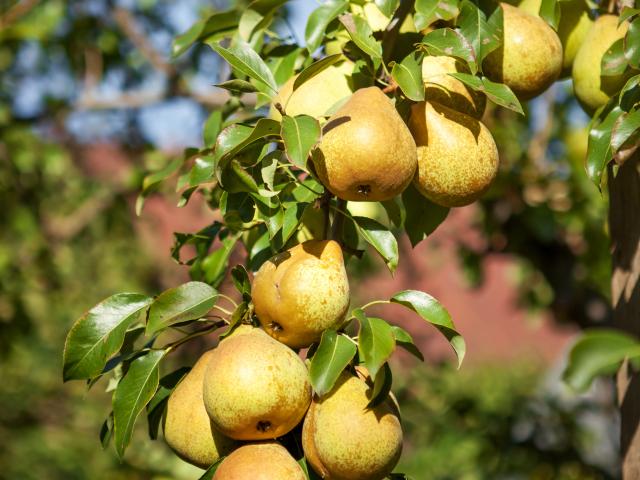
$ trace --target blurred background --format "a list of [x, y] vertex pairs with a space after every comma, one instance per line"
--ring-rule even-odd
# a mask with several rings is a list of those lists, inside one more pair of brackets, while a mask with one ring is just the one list
[[[182, 209], [170, 187], [147, 198], [140, 218], [135, 215], [136, 198], [145, 172], [162, 169], [187, 147], [200, 146], [202, 126], [209, 112], [221, 103], [219, 58], [206, 46], [196, 46], [174, 62], [170, 58], [172, 37], [188, 29], [205, 12], [226, 8], [227, 0], [96, 0], [74, 1], [1, 0], [0, 7], [0, 355], [0, 478], [13, 480], [138, 479], [197, 479], [200, 471], [178, 460], [161, 441], [149, 441], [142, 420], [123, 464], [110, 448], [102, 452], [98, 432], [110, 407], [105, 383], [88, 390], [81, 382], [62, 385], [61, 360], [64, 337], [75, 319], [102, 299], [119, 291], [154, 294], [188, 279], [187, 268], [170, 259], [173, 232], [193, 232], [211, 223], [211, 213], [197, 195]], [[350, 265], [355, 305], [409, 287], [428, 291], [448, 308], [468, 344], [467, 361], [457, 372], [447, 345], [433, 330], [397, 308], [384, 313], [410, 331], [427, 357], [424, 364], [396, 355], [394, 390], [402, 406], [406, 435], [405, 453], [398, 469], [418, 479], [617, 479], [617, 423], [611, 382], [600, 379], [586, 395], [574, 395], [558, 380], [567, 351], [579, 329], [609, 322], [610, 257], [606, 227], [606, 201], [586, 177], [583, 167], [588, 119], [570, 97], [571, 83], [565, 80], [528, 105], [526, 118], [505, 110], [489, 109], [484, 119], [500, 145], [502, 165], [499, 179], [481, 203], [453, 211], [434, 235], [413, 249], [403, 237], [400, 267], [394, 278], [374, 260]], [[308, 13], [316, 2], [297, 0], [282, 14], [279, 33], [300, 41]], [[209, 338], [176, 354], [175, 364], [188, 364], [212, 342]], [[368, 212], [384, 219], [383, 210]]]

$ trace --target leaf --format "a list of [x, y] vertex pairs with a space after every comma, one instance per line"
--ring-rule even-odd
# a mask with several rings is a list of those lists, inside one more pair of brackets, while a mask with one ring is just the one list
[[338, 334], [335, 330], [326, 330], [322, 335], [320, 343], [311, 361], [309, 369], [310, 381], [315, 392], [321, 397], [332, 390], [335, 383], [342, 372], [351, 361], [356, 353], [356, 345], [349, 339], [342, 334]]
[[222, 123], [223, 119], [221, 110], [214, 110], [209, 116], [204, 126], [203, 130], [203, 134], [204, 146], [209, 148], [215, 145], [216, 139], [222, 128]]
[[243, 93], [253, 93], [258, 91], [257, 87], [251, 83], [245, 80], [239, 79], [233, 79], [214, 85], [217, 87], [225, 89], [232, 92]]
[[159, 381], [159, 386], [154, 395], [147, 405], [147, 413], [148, 431], [150, 439], [155, 440], [158, 436], [159, 427], [163, 417], [169, 397], [179, 382], [191, 369], [187, 367], [181, 367], [173, 372], [162, 377]]
[[218, 159], [215, 157], [210, 155], [206, 155], [201, 157], [196, 157], [194, 160], [194, 164], [190, 172], [188, 181], [190, 186], [197, 186], [203, 183], [209, 182], [213, 176], [216, 167], [218, 163]]
[[360, 329], [358, 335], [358, 350], [360, 359], [367, 369], [372, 378], [375, 378], [379, 370], [392, 354], [395, 348], [395, 340], [391, 326], [381, 318], [369, 317], [360, 309], [356, 309], [353, 314], [360, 324]]
[[390, 18], [393, 16], [399, 4], [399, 0], [374, 0], [375, 4], [383, 15]]
[[284, 4], [289, 0], [255, 0], [248, 5], [248, 6], [243, 12], [238, 25], [238, 32], [241, 38], [246, 41], [250, 40], [254, 32], [263, 24], [262, 28], [265, 28], [265, 19], [270, 19], [277, 8]]
[[637, 16], [630, 24], [626, 35], [624, 39], [624, 54], [630, 66], [636, 69], [640, 69], [640, 16]]
[[449, 75], [461, 81], [474, 90], [482, 92], [492, 101], [498, 105], [505, 107], [518, 113], [524, 115], [524, 112], [520, 103], [511, 89], [505, 84], [493, 82], [485, 77], [479, 77], [464, 73], [449, 73]]
[[[485, 15], [476, 5], [467, 0], [462, 0], [460, 8], [460, 13], [456, 22], [460, 30], [460, 34], [465, 38], [476, 54], [479, 57], [482, 51], [482, 45], [483, 37], [486, 37], [486, 32], [488, 28]], [[476, 74], [478, 66], [483, 60], [477, 57], [477, 61], [470, 65], [472, 74]]]
[[589, 133], [588, 148], [586, 162], [587, 175], [599, 189], [602, 181], [602, 175], [607, 164], [611, 161], [613, 154], [611, 147], [611, 135], [613, 126], [618, 118], [624, 112], [614, 103], [616, 99], [612, 99], [606, 108], [594, 117]]
[[278, 136], [280, 133], [280, 123], [275, 120], [266, 118], [262, 118], [257, 121], [254, 127], [240, 124], [233, 124], [223, 130], [218, 136], [215, 149], [216, 156], [221, 159], [220, 168], [224, 169], [234, 156], [247, 147], [258, 140], [271, 136]]
[[243, 265], [236, 265], [231, 272], [231, 277], [235, 287], [238, 292], [244, 296], [251, 294], [251, 284], [249, 278], [248, 272]]
[[113, 436], [113, 412], [110, 413], [103, 423], [100, 430], [99, 435], [100, 441], [103, 449], [106, 450]]
[[640, 14], [640, 8], [634, 8], [626, 6], [625, 6], [619, 16], [618, 21], [618, 26], [620, 25], [626, 20], [630, 18], [639, 14]]
[[185, 163], [183, 158], [178, 157], [163, 168], [144, 177], [142, 185], [142, 189], [141, 196], [146, 194], [172, 175]]
[[418, 101], [424, 100], [425, 95], [421, 64], [417, 59], [418, 54], [414, 52], [403, 59], [401, 63], [394, 63], [391, 74], [394, 79], [406, 97], [411, 100]]
[[130, 293], [120, 293], [106, 299], [94, 307], [77, 320], [71, 329], [66, 339], [63, 356], [63, 380], [90, 379], [99, 375], [105, 366], [108, 359], [122, 347], [127, 329], [135, 322], [143, 318], [153, 299], [145, 295]]
[[437, 205], [426, 198], [411, 184], [402, 194], [402, 199], [406, 213], [404, 228], [408, 236], [413, 247], [429, 236], [446, 218], [449, 212], [448, 208]]
[[467, 63], [472, 72], [476, 72], [478, 64], [476, 57], [476, 53], [473, 47], [462, 34], [457, 31], [450, 28], [440, 28], [430, 32], [423, 38], [422, 42], [426, 47], [427, 51], [432, 55], [439, 55], [458, 57]]
[[322, 59], [311, 64], [296, 76], [293, 86], [293, 91], [297, 90], [303, 84], [330, 66], [339, 61], [344, 57], [340, 54], [336, 54], [325, 57]]
[[311, 149], [319, 142], [321, 131], [319, 123], [315, 118], [307, 115], [299, 115], [295, 117], [285, 116], [282, 119], [282, 126], [281, 135], [285, 146], [285, 150], [290, 161], [299, 168], [306, 171], [306, 164]]
[[598, 329], [600, 330], [587, 330], [578, 339], [570, 351], [567, 365], [563, 374], [563, 381], [577, 391], [585, 391], [597, 376], [613, 374], [619, 367], [624, 358], [635, 358], [640, 357], [640, 343], [637, 339], [616, 330]]
[[374, 60], [374, 65], [378, 61], [382, 60], [382, 46], [373, 36], [373, 32], [366, 20], [361, 17], [349, 14], [340, 15], [340, 21], [344, 26], [349, 34], [349, 35], [358, 48], [360, 48], [363, 52]]
[[227, 456], [222, 456], [211, 465], [202, 475], [198, 480], [212, 480], [218, 468], [222, 462], [226, 457]]
[[560, 2], [557, 0], [542, 0], [539, 12], [540, 17], [548, 23], [553, 29], [557, 31], [558, 29], [561, 17], [561, 11]]
[[307, 22], [305, 30], [305, 39], [307, 49], [311, 55], [317, 50], [321, 43], [326, 30], [330, 22], [346, 11], [348, 5], [348, 1], [330, 1], [315, 9], [310, 15]]
[[114, 435], [116, 451], [121, 459], [131, 438], [134, 425], [139, 414], [152, 398], [159, 384], [159, 364], [166, 352], [159, 350], [152, 350], [132, 361], [128, 371], [118, 385], [113, 397], [114, 429]]
[[391, 231], [386, 227], [374, 220], [365, 217], [355, 216], [352, 219], [357, 227], [359, 232], [368, 243], [381, 255], [391, 272], [394, 272], [398, 264], [398, 257], [399, 257], [397, 240]]
[[619, 101], [621, 108], [626, 111], [630, 111], [636, 104], [640, 103], [640, 74], [634, 76], [627, 81], [625, 85], [622, 89], [619, 96], [620, 100]]
[[238, 44], [230, 46], [226, 48], [219, 44], [214, 43], [210, 43], [211, 48], [222, 57], [235, 69], [256, 81], [261, 86], [260, 91], [270, 96], [277, 94], [277, 85], [271, 71], [257, 53], [245, 42], [239, 42]]
[[201, 267], [204, 274], [204, 278], [207, 283], [216, 287], [223, 281], [228, 264], [229, 259], [238, 239], [238, 235], [228, 235], [222, 239], [220, 247], [207, 255], [202, 261]]
[[621, 74], [626, 70], [628, 63], [624, 50], [624, 39], [619, 39], [612, 44], [603, 55], [601, 62], [601, 76], [616, 76]]
[[210, 37], [218, 37], [219, 35], [230, 34], [234, 28], [238, 26], [239, 15], [238, 11], [234, 9], [229, 11], [216, 13], [210, 16], [208, 19], [200, 21], [195, 24], [186, 32], [180, 35], [175, 38], [172, 47], [172, 53], [173, 57], [177, 57], [184, 53], [194, 42]]
[[147, 334], [151, 335], [162, 330], [167, 327], [174, 324], [186, 321], [200, 318], [210, 311], [217, 301], [218, 296], [218, 292], [211, 286], [201, 282], [192, 281], [171, 289], [166, 290], [155, 299], [150, 308], [147, 326]]
[[396, 341], [396, 345], [403, 348], [416, 357], [420, 360], [424, 362], [424, 356], [415, 344], [410, 334], [399, 326], [392, 326], [392, 332]]
[[367, 405], [367, 408], [374, 408], [387, 400], [391, 391], [392, 383], [393, 379], [391, 370], [388, 363], [385, 362], [382, 367], [375, 376], [373, 387], [370, 391], [370, 400]]
[[415, 5], [415, 9], [416, 13], [414, 17], [414, 22], [417, 30], [420, 31], [425, 29], [438, 20], [452, 20], [459, 14], [458, 0], [416, 0]]
[[466, 347], [464, 339], [456, 330], [450, 315], [448, 311], [433, 297], [427, 293], [415, 290], [406, 290], [396, 293], [389, 301], [400, 304], [415, 312], [422, 318], [435, 326], [447, 339], [456, 353], [458, 360], [458, 369], [462, 363], [466, 352]]
[[640, 110], [636, 110], [628, 113], [622, 113], [617, 119], [612, 128], [611, 139], [611, 146], [614, 152], [616, 152], [622, 148], [625, 143], [640, 131]]

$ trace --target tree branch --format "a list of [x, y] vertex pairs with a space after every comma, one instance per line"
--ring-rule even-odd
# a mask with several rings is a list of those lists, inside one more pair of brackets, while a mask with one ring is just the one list
[[38, 0], [24, 0], [18, 2], [10, 8], [5, 13], [0, 16], [0, 30], [8, 28], [16, 22], [22, 17], [31, 11], [39, 2]]

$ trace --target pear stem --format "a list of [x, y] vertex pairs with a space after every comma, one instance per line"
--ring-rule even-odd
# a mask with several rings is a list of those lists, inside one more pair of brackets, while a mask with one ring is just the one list
[[183, 344], [189, 341], [194, 338], [205, 335], [214, 331], [228, 324], [229, 323], [223, 320], [212, 325], [196, 331], [182, 338], [161, 348], [164, 350], [168, 353]]
[[224, 299], [231, 303], [233, 305], [234, 309], [238, 306], [236, 302], [230, 297], [224, 294], [220, 293], [218, 293], [218, 295], [219, 297]]
[[213, 308], [218, 310], [223, 313], [229, 316], [233, 315], [232, 314], [232, 312], [224, 308], [217, 305], [214, 305]]

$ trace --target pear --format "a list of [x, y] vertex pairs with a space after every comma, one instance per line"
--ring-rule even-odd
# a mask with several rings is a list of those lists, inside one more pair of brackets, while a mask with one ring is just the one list
[[618, 27], [619, 18], [614, 15], [603, 15], [595, 21], [579, 49], [574, 62], [572, 74], [575, 95], [585, 110], [590, 114], [608, 102], [609, 98], [620, 89], [631, 76], [631, 72], [613, 76], [601, 77], [601, 65], [602, 57], [615, 41], [625, 36], [628, 29], [628, 22], [624, 22]]
[[[568, 0], [559, 2], [561, 14], [557, 32], [559, 38], [563, 47], [563, 67], [561, 76], [566, 77], [571, 75], [572, 66], [579, 47], [583, 42], [594, 21], [589, 16], [589, 10], [584, 0]], [[519, 6], [520, 9], [532, 15], [539, 15], [542, 0], [523, 0]]]
[[190, 371], [182, 380], [169, 397], [163, 425], [165, 441], [176, 453], [179, 457], [192, 464], [202, 468], [207, 468], [236, 446], [236, 442], [223, 435], [215, 430], [205, 408], [203, 401], [203, 381], [206, 367], [214, 351], [208, 351], [201, 356]]
[[448, 75], [450, 73], [469, 73], [468, 69], [459, 60], [449, 56], [425, 56], [422, 65], [422, 77], [425, 84], [425, 100], [432, 102], [436, 102], [448, 107], [479, 119], [483, 115], [486, 105], [486, 97], [483, 93], [472, 90], [460, 81]]
[[281, 120], [281, 113], [274, 106], [278, 103], [284, 108], [287, 115], [292, 116], [305, 114], [317, 118], [323, 116], [342, 101], [352, 94], [352, 83], [351, 76], [354, 66], [353, 62], [347, 60], [331, 65], [320, 72], [305, 82], [293, 92], [293, 85], [297, 76], [292, 77], [283, 85], [274, 99], [269, 114], [270, 118]]
[[434, 103], [421, 102], [412, 106], [409, 125], [416, 141], [418, 157], [418, 168], [414, 184], [423, 195], [435, 203], [447, 207], [457, 207], [469, 204], [477, 199], [487, 190], [497, 173], [499, 163], [498, 150], [492, 135], [483, 123], [467, 115]]
[[342, 199], [352, 201], [382, 201], [391, 199], [402, 192], [410, 182], [415, 172], [417, 161], [415, 143], [406, 125], [387, 96], [376, 86], [357, 90], [337, 112], [331, 116], [324, 129], [323, 136], [318, 148], [314, 150], [312, 158], [316, 172], [322, 182], [333, 194]]
[[562, 70], [563, 56], [562, 45], [556, 32], [542, 19], [505, 3], [501, 3], [504, 16], [504, 22], [503, 45], [489, 54], [483, 62], [483, 71], [491, 80], [507, 84], [521, 100], [527, 100], [537, 96], [549, 87], [559, 76]]
[[305, 414], [311, 399], [311, 389], [306, 366], [294, 351], [273, 339], [259, 328], [227, 337], [213, 351], [206, 368], [203, 384], [203, 397], [205, 408], [215, 427], [226, 436], [240, 440], [257, 440], [272, 439], [286, 434], [298, 424]]
[[340, 377], [331, 392], [319, 399], [314, 399], [303, 424], [302, 441], [305, 457], [314, 470], [325, 480], [381, 480], [391, 472], [400, 458], [403, 436], [400, 421], [393, 403], [388, 400], [372, 408], [367, 408], [369, 401], [367, 394], [369, 388], [363, 380], [345, 371]]
[[306, 480], [307, 478], [300, 466], [283, 446], [274, 442], [265, 442], [245, 445], [239, 448], [221, 462], [213, 476], [213, 480]]
[[255, 276], [252, 289], [255, 312], [262, 326], [269, 335], [293, 348], [306, 347], [319, 340], [323, 331], [330, 328], [338, 328], [342, 323], [350, 302], [348, 278], [345, 270], [342, 250], [339, 244], [331, 240], [327, 241], [309, 240], [275, 256], [263, 264]]

